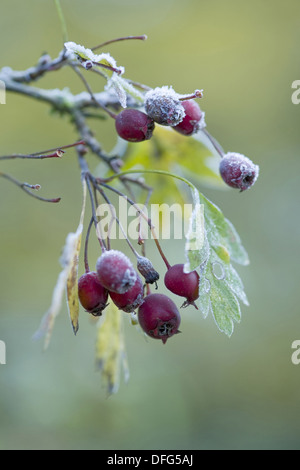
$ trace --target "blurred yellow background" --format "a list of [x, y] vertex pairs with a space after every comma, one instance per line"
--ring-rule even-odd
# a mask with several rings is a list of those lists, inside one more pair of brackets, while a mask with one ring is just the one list
[[[245, 193], [199, 189], [219, 206], [237, 228], [251, 259], [251, 266], [239, 268], [251, 306], [242, 308], [242, 319], [230, 340], [218, 331], [211, 317], [204, 321], [192, 307], [183, 312], [182, 334], [165, 346], [155, 341], [146, 341], [125, 321], [126, 344], [131, 375], [128, 385], [121, 384], [118, 394], [107, 399], [94, 366], [95, 330], [86, 313], [81, 313], [79, 334], [74, 338], [65, 304], [57, 321], [49, 350], [42, 354], [42, 344], [31, 339], [51, 301], [52, 291], [60, 268], [58, 260], [67, 234], [78, 226], [81, 203], [80, 174], [74, 150], [59, 160], [1, 162], [1, 169], [24, 181], [42, 184], [41, 196], [63, 198], [59, 205], [44, 204], [31, 198], [2, 178], [0, 182], [0, 218], [1, 222], [0, 265], [0, 337], [7, 345], [7, 365], [0, 365], [0, 449], [300, 449], [300, 367], [291, 363], [291, 343], [300, 337], [299, 298], [299, 185], [300, 105], [291, 104], [292, 82], [300, 79], [300, 4], [298, 0], [241, 0], [154, 0], [150, 2], [142, 0], [62, 0], [70, 40], [90, 47], [111, 38], [127, 35], [148, 34], [147, 42], [131, 41], [111, 45], [109, 49], [119, 64], [126, 67], [126, 76], [151, 86], [172, 85], [180, 94], [204, 88], [203, 107], [208, 128], [226, 150], [244, 153], [260, 166], [260, 177], [254, 188]], [[45, 50], [54, 58], [62, 48], [62, 34], [53, 2], [49, 0], [2, 0], [0, 20], [0, 65], [22, 70], [36, 63]], [[67, 120], [50, 115], [48, 107], [22, 96], [8, 94], [6, 105], [0, 105], [0, 154], [33, 152], [70, 143], [78, 138]], [[69, 70], [50, 74], [37, 83], [41, 88], [68, 87], [75, 92], [82, 91], [82, 84]], [[97, 135], [108, 151], [115, 141], [111, 122], [94, 121]], [[172, 262], [178, 262], [182, 241], [162, 243]], [[152, 257], [164, 269], [154, 250]], [[95, 157], [90, 156], [91, 167], [96, 165]]]

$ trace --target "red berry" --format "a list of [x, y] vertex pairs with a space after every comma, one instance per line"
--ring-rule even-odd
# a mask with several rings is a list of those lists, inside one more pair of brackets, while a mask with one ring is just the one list
[[164, 279], [165, 285], [171, 292], [179, 296], [185, 297], [186, 301], [183, 305], [183, 307], [187, 306], [191, 304], [197, 308], [194, 302], [199, 296], [199, 281], [200, 279], [198, 274], [195, 270], [189, 273], [184, 273], [184, 264], [177, 264], [170, 267], [167, 272]]
[[179, 312], [174, 302], [168, 297], [162, 294], [149, 294], [144, 300], [143, 304], [139, 307], [138, 316], [139, 323], [144, 332], [149, 336], [156, 339], [161, 339], [165, 343], [170, 337], [179, 332], [179, 327], [181, 319]]
[[88, 312], [96, 316], [100, 316], [104, 308], [106, 307], [108, 298], [108, 292], [102, 285], [99, 280], [96, 272], [88, 272], [81, 276], [78, 282], [78, 294], [80, 302], [83, 307]]
[[202, 112], [197, 102], [193, 100], [189, 100], [187, 101], [181, 102], [185, 112], [185, 116], [181, 122], [173, 128], [177, 131], [182, 134], [187, 136], [191, 135], [195, 133], [202, 128], [205, 127], [204, 116], [204, 112]]
[[150, 139], [152, 135], [155, 125], [153, 120], [146, 114], [136, 109], [125, 109], [118, 114], [115, 121], [115, 124], [118, 135], [125, 140], [132, 142], [139, 142]]
[[221, 160], [219, 167], [221, 176], [225, 183], [231, 187], [240, 189], [242, 191], [249, 189], [256, 181], [258, 177], [259, 171], [259, 167], [253, 163], [250, 159], [241, 154], [232, 152], [226, 154]]
[[110, 250], [103, 253], [97, 260], [96, 268], [98, 277], [102, 285], [108, 290], [112, 292], [121, 293], [121, 294], [126, 292], [136, 283], [137, 274], [129, 258], [119, 251], [115, 250]]
[[121, 310], [126, 311], [124, 312], [130, 313], [137, 309], [143, 302], [144, 294], [144, 287], [141, 279], [138, 275], [135, 284], [126, 292], [122, 294], [118, 294], [110, 291], [110, 296], [115, 305]]
[[185, 114], [183, 106], [179, 99], [179, 95], [170, 87], [164, 86], [158, 89], [158, 87], [146, 93], [145, 98], [145, 110], [148, 115], [156, 122], [161, 125], [170, 126], [175, 126], [180, 123], [183, 119]]

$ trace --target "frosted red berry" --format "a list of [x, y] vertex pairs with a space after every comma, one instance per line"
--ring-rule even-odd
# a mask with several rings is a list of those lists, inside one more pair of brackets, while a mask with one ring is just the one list
[[139, 142], [150, 139], [152, 135], [155, 125], [153, 120], [146, 114], [136, 109], [125, 109], [118, 114], [115, 120], [115, 124], [118, 135], [125, 140], [132, 142]]
[[107, 290], [121, 294], [126, 292], [136, 283], [137, 274], [129, 258], [121, 252], [117, 250], [110, 250], [104, 252], [98, 259], [96, 265], [96, 269], [99, 281]]
[[231, 187], [240, 189], [240, 191], [244, 191], [248, 189], [253, 186], [257, 179], [259, 174], [259, 167], [253, 163], [250, 159], [241, 154], [232, 152], [226, 154], [221, 160], [219, 168], [221, 176], [225, 183]]
[[183, 307], [187, 306], [191, 304], [197, 308], [195, 304], [195, 300], [199, 297], [199, 281], [200, 279], [198, 274], [195, 270], [189, 273], [184, 273], [184, 264], [177, 264], [170, 267], [166, 273], [164, 281], [167, 288], [169, 290], [173, 293], [179, 296], [185, 297], [186, 301], [183, 305]]
[[144, 293], [144, 285], [139, 275], [137, 278], [135, 284], [126, 292], [122, 294], [115, 293], [110, 291], [110, 296], [115, 305], [121, 310], [126, 311], [124, 312], [130, 313], [134, 311], [143, 303]]
[[162, 294], [150, 294], [145, 297], [143, 304], [139, 307], [138, 314], [138, 320], [141, 327], [146, 334], [152, 338], [159, 339], [164, 343], [171, 337], [179, 332], [178, 330], [181, 320], [180, 314], [174, 302], [168, 297]]
[[84, 309], [95, 316], [100, 316], [107, 304], [108, 296], [108, 292], [99, 281], [98, 277], [96, 272], [88, 272], [81, 276], [78, 282], [78, 294], [79, 300]]
[[174, 128], [175, 130], [184, 135], [188, 136], [193, 134], [197, 132], [205, 126], [204, 116], [205, 114], [200, 108], [197, 102], [193, 100], [189, 100], [187, 101], [181, 102], [185, 112], [185, 116], [181, 122], [176, 126]]
[[145, 110], [148, 116], [149, 116], [156, 122], [161, 125], [170, 126], [175, 126], [179, 124], [183, 119], [185, 115], [184, 109], [182, 104], [179, 99], [179, 95], [170, 87], [165, 86], [160, 88], [156, 88], [146, 93], [145, 98]]

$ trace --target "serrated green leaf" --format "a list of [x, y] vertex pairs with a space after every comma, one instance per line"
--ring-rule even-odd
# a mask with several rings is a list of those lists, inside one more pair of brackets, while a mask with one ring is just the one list
[[234, 327], [234, 322], [240, 322], [241, 314], [240, 305], [238, 299], [240, 299], [245, 305], [249, 305], [243, 284], [238, 274], [231, 264], [224, 263], [214, 250], [213, 250], [204, 270], [200, 274], [199, 297], [197, 301], [197, 305], [205, 319], [211, 310], [215, 321], [219, 329], [227, 335], [231, 337]]
[[197, 305], [204, 318], [207, 318], [211, 308], [210, 301], [210, 282], [208, 278], [206, 276], [206, 271], [205, 269], [200, 277], [199, 290], [199, 297], [196, 301], [196, 305]]
[[249, 306], [249, 303], [246, 295], [244, 291], [244, 286], [240, 277], [232, 265], [230, 265], [226, 267], [226, 276], [225, 280], [228, 285], [239, 299], [245, 304], [243, 305]]
[[234, 226], [229, 220], [225, 218], [222, 212], [219, 208], [200, 193], [200, 201], [206, 207], [204, 209], [206, 226], [210, 242], [218, 253], [220, 256], [220, 247], [223, 247], [223, 258], [224, 262], [227, 255], [226, 251], [228, 252], [232, 260], [242, 265], [245, 265], [249, 264], [249, 257]]
[[207, 279], [210, 281], [210, 300], [213, 316], [217, 325], [221, 332], [224, 332], [229, 338], [232, 334], [234, 329], [234, 322], [240, 322], [241, 316], [240, 305], [235, 295], [226, 282], [222, 279], [216, 278], [211, 269]]
[[226, 239], [227, 233], [227, 226], [224, 215], [220, 209], [214, 204], [206, 198], [205, 198], [203, 194], [199, 193], [200, 197], [200, 201], [204, 206], [205, 221], [206, 225], [207, 232], [211, 245], [218, 246], [223, 246], [227, 247]]

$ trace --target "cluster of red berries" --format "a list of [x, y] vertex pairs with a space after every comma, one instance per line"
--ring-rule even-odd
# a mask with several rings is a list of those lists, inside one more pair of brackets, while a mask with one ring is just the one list
[[135, 109], [126, 109], [122, 111], [116, 116], [115, 123], [117, 132], [120, 137], [131, 142], [140, 142], [151, 138], [155, 127], [155, 123], [166, 126], [170, 126], [180, 133], [186, 135], [191, 135], [199, 130], [204, 124], [204, 114], [197, 103], [192, 98], [202, 97], [202, 93], [197, 89], [194, 94], [180, 97], [172, 88], [166, 87], [156, 88], [146, 93], [144, 105], [145, 112]]
[[[179, 332], [179, 327], [181, 320], [179, 311], [175, 303], [167, 295], [156, 293], [151, 293], [149, 289], [145, 289], [146, 284], [152, 284], [157, 282], [159, 275], [150, 261], [144, 257], [139, 257], [136, 271], [130, 259], [121, 252], [116, 250], [107, 250], [97, 260], [95, 272], [87, 272], [80, 277], [78, 284], [78, 293], [80, 302], [87, 312], [95, 316], [100, 316], [107, 305], [109, 297], [118, 308], [128, 313], [137, 311], [138, 321], [143, 331], [152, 338], [160, 339], [165, 343], [170, 337]], [[189, 273], [184, 273], [184, 266], [180, 263], [168, 268], [164, 279], [165, 285], [172, 293], [187, 298], [182, 306], [193, 305], [197, 308], [194, 302], [199, 297], [199, 276], [196, 271]], [[143, 282], [140, 275], [145, 278]]]
[[[198, 104], [193, 98], [197, 98], [202, 97], [202, 93], [197, 89], [193, 95], [184, 95], [180, 97], [172, 88], [166, 87], [161, 87], [148, 91], [145, 96], [144, 106], [145, 112], [135, 109], [126, 109], [120, 112], [115, 118], [115, 124], [118, 135], [125, 140], [132, 142], [142, 142], [151, 138], [155, 127], [155, 123], [165, 126], [170, 126], [176, 131], [184, 135], [189, 136], [193, 135], [206, 126], [204, 118], [205, 114], [200, 108]], [[252, 186], [256, 181], [258, 177], [259, 169], [252, 161], [243, 155], [236, 153], [230, 152], [225, 155], [221, 152], [220, 174], [224, 182], [231, 187], [240, 189], [240, 191], [244, 191]]]

